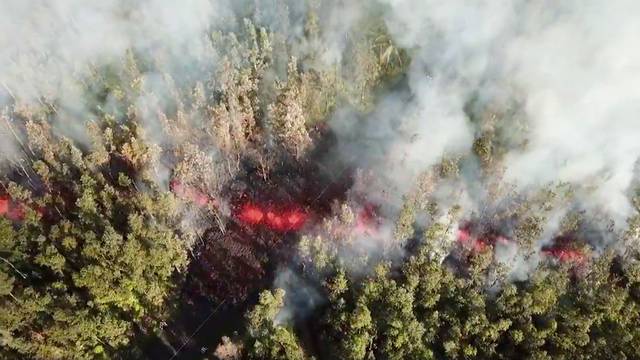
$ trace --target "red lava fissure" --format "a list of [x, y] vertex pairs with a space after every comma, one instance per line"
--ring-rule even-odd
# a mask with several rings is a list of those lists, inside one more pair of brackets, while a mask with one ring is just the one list
[[[302, 205], [292, 203], [284, 204], [260, 203], [241, 196], [242, 201], [232, 207], [232, 217], [242, 224], [252, 227], [262, 227], [277, 232], [293, 232], [301, 230], [314, 216], [313, 212], [305, 209]], [[203, 207], [210, 205], [217, 206], [217, 202], [214, 198], [195, 188], [184, 184], [174, 179], [170, 185], [172, 192], [177, 196], [198, 206]], [[376, 205], [366, 202], [357, 214], [354, 232], [361, 234], [374, 235], [378, 232], [379, 222]]]
[[280, 208], [272, 206], [266, 206], [248, 201], [239, 205], [236, 210], [235, 218], [246, 225], [257, 226], [263, 226], [271, 230], [279, 232], [297, 231], [302, 228], [310, 217], [309, 213], [298, 206], [285, 206]]
[[[478, 236], [473, 234], [471, 229], [472, 225], [466, 222], [458, 229], [457, 240], [460, 245], [465, 248], [470, 250], [474, 253], [478, 253], [486, 251], [497, 244], [505, 245], [514, 242], [510, 238], [500, 235], [496, 235], [492, 233], [482, 234]], [[581, 264], [586, 261], [586, 256], [581, 250], [558, 244], [542, 249], [541, 253], [545, 256], [553, 258], [563, 263], [572, 263]]]
[[[233, 208], [233, 217], [243, 224], [254, 227], [263, 226], [271, 230], [278, 232], [287, 232], [300, 230], [305, 224], [309, 218], [309, 213], [304, 210], [299, 206], [295, 205], [265, 205], [250, 201], [245, 201]], [[170, 184], [171, 190], [175, 195], [196, 205], [202, 207], [210, 205], [216, 206], [218, 204], [215, 199], [193, 187], [185, 185], [181, 181], [173, 180]]]
[[[15, 201], [8, 196], [0, 196], [0, 216], [14, 222], [19, 222], [24, 220], [26, 216], [26, 210], [27, 206], [17, 201]], [[45, 209], [38, 207], [34, 207], [34, 209], [38, 214], [43, 215], [45, 214]]]

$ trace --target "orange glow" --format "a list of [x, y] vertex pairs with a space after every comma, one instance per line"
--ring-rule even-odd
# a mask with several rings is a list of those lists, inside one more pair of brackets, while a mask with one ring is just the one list
[[371, 235], [375, 235], [378, 231], [378, 227], [379, 225], [378, 221], [375, 207], [373, 204], [367, 203], [359, 212], [356, 219], [355, 232], [361, 234]]
[[283, 217], [271, 211], [268, 211], [266, 215], [266, 222], [267, 226], [275, 230], [285, 229], [284, 228], [286, 225], [285, 226]]
[[585, 255], [581, 251], [573, 249], [565, 248], [553, 248], [549, 249], [546, 249], [541, 252], [546, 255], [555, 258], [559, 261], [564, 263], [569, 262], [581, 264], [586, 260]]
[[202, 207], [206, 206], [210, 203], [215, 204], [215, 200], [206, 194], [193, 187], [185, 185], [177, 180], [172, 180], [170, 184], [170, 188], [173, 193], [180, 198], [191, 202], [197, 205]]
[[9, 210], [9, 199], [5, 198], [0, 198], [0, 215], [5, 215]]
[[264, 218], [264, 214], [261, 209], [254, 205], [249, 203], [243, 204], [237, 217], [241, 221], [247, 224], [254, 225], [260, 224]]
[[293, 211], [287, 216], [287, 220], [291, 228], [297, 229], [301, 227], [305, 222], [307, 218], [307, 216], [305, 213], [297, 211]]
[[0, 200], [0, 216], [3, 216], [12, 221], [23, 221], [26, 215], [24, 205], [17, 203], [6, 197], [2, 197]]
[[458, 232], [458, 242], [464, 247], [472, 250], [475, 252], [480, 252], [484, 251], [488, 248], [487, 239], [472, 236], [469, 230], [465, 228], [461, 228]]
[[254, 226], [264, 226], [271, 230], [279, 232], [297, 231], [301, 229], [307, 221], [309, 217], [307, 213], [297, 208], [283, 211], [278, 211], [272, 208], [268, 209], [261, 208], [260, 205], [249, 202], [246, 202], [238, 207], [238, 211], [236, 217], [239, 221], [247, 225]]
[[15, 204], [6, 214], [7, 218], [13, 221], [20, 221], [24, 220], [25, 216], [25, 211], [24, 207], [20, 204]]

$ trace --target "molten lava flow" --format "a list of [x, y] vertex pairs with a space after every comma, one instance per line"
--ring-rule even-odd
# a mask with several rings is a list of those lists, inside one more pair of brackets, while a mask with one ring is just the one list
[[247, 225], [254, 226], [262, 225], [273, 231], [281, 232], [296, 231], [301, 229], [305, 224], [309, 218], [309, 214], [297, 207], [286, 210], [279, 210], [275, 207], [270, 207], [266, 209], [257, 204], [246, 202], [239, 206], [235, 217], [241, 222]]
[[22, 204], [14, 202], [10, 198], [6, 197], [0, 197], [0, 215], [12, 221], [24, 221], [26, 214], [24, 206]]
[[286, 215], [286, 219], [292, 231], [293, 230], [299, 230], [304, 225], [308, 218], [308, 214], [302, 211], [296, 209], [291, 211]]
[[308, 218], [308, 214], [299, 209], [285, 210], [287, 211], [277, 212], [274, 210], [268, 211], [266, 217], [266, 226], [272, 230], [281, 232], [294, 231], [300, 230], [306, 222]]
[[488, 247], [489, 243], [488, 239], [474, 236], [471, 233], [470, 226], [466, 225], [458, 229], [458, 235], [457, 240], [463, 247], [471, 250], [474, 252], [481, 252], [485, 251]]
[[9, 211], [9, 199], [5, 198], [0, 198], [0, 215], [3, 216]]
[[484, 239], [472, 236], [469, 230], [464, 229], [460, 229], [458, 233], [458, 242], [464, 247], [470, 249], [474, 252], [481, 252], [485, 251], [488, 247], [487, 242], [483, 241]]
[[240, 209], [237, 215], [238, 220], [244, 223], [251, 225], [257, 225], [263, 222], [264, 216], [264, 212], [257, 206], [253, 204], [249, 203], [244, 203], [246, 204], [241, 205]]
[[366, 203], [357, 215], [355, 227], [354, 231], [359, 234], [374, 235], [378, 233], [379, 222], [377, 217], [376, 206], [370, 203]]
[[458, 236], [457, 240], [461, 245], [466, 246], [467, 244], [471, 244], [473, 241], [469, 230], [465, 228], [460, 228], [458, 231]]
[[[289, 210], [278, 210], [284, 207], [267, 207], [250, 201], [246, 201], [238, 206], [234, 217], [243, 224], [251, 226], [263, 226], [274, 231], [282, 232], [295, 231], [301, 229], [308, 220], [309, 215], [298, 207], [288, 207]], [[217, 201], [193, 187], [184, 184], [177, 180], [173, 180], [170, 184], [171, 191], [179, 197], [200, 206], [217, 205]]]
[[[240, 168], [236, 175], [220, 185], [216, 193], [218, 215], [226, 217], [224, 230], [214, 223], [207, 231], [206, 241], [198, 245], [196, 261], [192, 262], [188, 283], [195, 292], [218, 301], [223, 300], [239, 302], [258, 289], [270, 285], [269, 275], [280, 261], [289, 261], [295, 254], [290, 246], [299, 232], [327, 217], [333, 218], [335, 214], [335, 204], [346, 202], [352, 192], [356, 169], [351, 169], [348, 163], [335, 159], [332, 150], [338, 139], [334, 134], [319, 134], [322, 138], [313, 137], [315, 146], [305, 156], [304, 161], [286, 155], [280, 158], [267, 168], [253, 156], [242, 157], [238, 164]], [[190, 183], [173, 181], [170, 189], [176, 196], [195, 203], [208, 203], [208, 208], [212, 211], [210, 198], [186, 187]], [[354, 231], [351, 225], [348, 231]]]
[[15, 204], [9, 211], [7, 214], [7, 218], [13, 221], [22, 221], [24, 220], [26, 215], [24, 207], [20, 204]]
[[487, 250], [490, 246], [503, 245], [507, 245], [513, 242], [513, 240], [503, 235], [499, 235], [496, 231], [490, 230], [482, 232], [481, 234], [476, 236], [472, 230], [474, 226], [471, 222], [463, 223], [458, 230], [457, 240], [460, 245], [475, 252], [481, 252]]
[[552, 245], [549, 246], [542, 249], [542, 254], [555, 259], [560, 262], [565, 263], [570, 263], [579, 265], [584, 264], [587, 260], [587, 256], [580, 248], [576, 247], [577, 241], [576, 237], [570, 233], [554, 237]]
[[557, 247], [553, 248], [543, 249], [542, 253], [547, 256], [552, 257], [563, 263], [572, 263], [581, 264], [585, 262], [586, 258], [584, 254], [580, 251], [576, 249]]
[[185, 185], [177, 180], [172, 180], [170, 183], [170, 188], [173, 193], [177, 196], [181, 198], [189, 201], [199, 206], [203, 207], [209, 204], [215, 205], [216, 203], [214, 199], [193, 187]]
[[268, 211], [266, 215], [266, 225], [270, 228], [274, 230], [281, 231], [286, 231], [286, 223], [283, 217], [279, 214], [272, 211]]

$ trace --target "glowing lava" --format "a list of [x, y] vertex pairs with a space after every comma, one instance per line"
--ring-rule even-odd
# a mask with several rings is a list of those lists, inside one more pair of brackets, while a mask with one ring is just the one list
[[307, 214], [301, 211], [291, 211], [286, 217], [288, 223], [292, 228], [296, 230], [301, 228], [307, 220], [308, 216]]
[[458, 232], [458, 242], [464, 247], [472, 250], [475, 252], [483, 252], [488, 248], [488, 244], [480, 238], [471, 235], [470, 231], [465, 228], [461, 228]]
[[[501, 235], [497, 235], [493, 232], [484, 233], [480, 235], [474, 235], [472, 229], [473, 225], [469, 223], [465, 223], [458, 229], [457, 242], [463, 247], [470, 250], [475, 253], [482, 252], [497, 244], [507, 245], [513, 241], [509, 238]], [[541, 249], [543, 255], [557, 260], [563, 263], [583, 264], [587, 260], [583, 251], [575, 248], [570, 245], [574, 240], [566, 237], [559, 237], [555, 239], [556, 244], [551, 247]]]
[[[298, 207], [262, 206], [259, 204], [248, 201], [236, 206], [236, 211], [234, 217], [240, 222], [246, 225], [253, 226], [263, 226], [274, 231], [281, 232], [296, 231], [302, 228], [309, 218], [309, 214]], [[184, 184], [174, 179], [170, 184], [171, 191], [177, 196], [181, 198], [203, 207], [209, 205], [217, 206], [217, 202], [211, 197], [193, 187]]]
[[4, 198], [0, 198], [0, 215], [4, 216], [9, 210], [9, 199]]
[[292, 208], [285, 210], [279, 210], [274, 207], [264, 208], [255, 203], [247, 202], [242, 204], [238, 207], [238, 211], [235, 217], [241, 222], [247, 225], [254, 226], [264, 226], [269, 229], [274, 231], [281, 232], [296, 231], [301, 229], [305, 224], [309, 218], [309, 214], [298, 208]]
[[0, 215], [12, 221], [24, 221], [26, 214], [24, 206], [22, 204], [14, 202], [10, 198], [6, 197], [0, 197]]
[[575, 249], [558, 247], [554, 248], [550, 248], [541, 250], [543, 254], [554, 258], [563, 263], [572, 263], [581, 264], [585, 262], [586, 258], [584, 254], [580, 251]]
[[497, 244], [506, 245], [513, 241], [509, 238], [501, 235], [497, 235], [495, 232], [491, 231], [483, 233], [477, 236], [472, 233], [472, 226], [470, 223], [466, 223], [459, 228], [457, 238], [458, 243], [464, 247], [473, 251], [474, 252], [482, 252]]
[[206, 194], [200, 191], [193, 187], [185, 185], [177, 180], [172, 180], [170, 183], [170, 188], [173, 193], [177, 196], [181, 198], [189, 201], [197, 205], [202, 207], [206, 206], [210, 204], [216, 205], [216, 201], [212, 198]]
[[356, 218], [356, 222], [354, 231], [359, 234], [374, 235], [378, 233], [379, 221], [377, 217], [376, 206], [370, 203], [366, 203], [363, 207], [358, 213]]
[[244, 223], [252, 225], [256, 225], [262, 223], [264, 216], [264, 212], [258, 207], [250, 203], [246, 203], [241, 206], [239, 211], [237, 215], [238, 220]]

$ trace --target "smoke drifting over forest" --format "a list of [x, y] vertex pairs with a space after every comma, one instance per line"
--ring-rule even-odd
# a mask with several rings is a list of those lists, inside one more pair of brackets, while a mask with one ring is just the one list
[[409, 78], [412, 97], [390, 113], [397, 114], [398, 108], [407, 113], [402, 122], [384, 112], [393, 105], [383, 103], [380, 110], [382, 121], [399, 122], [398, 130], [416, 138], [413, 143], [397, 145], [408, 157], [405, 167], [420, 169], [435, 162], [444, 151], [469, 150], [474, 130], [469, 126], [463, 106], [472, 98], [478, 97], [480, 103], [501, 107], [516, 104], [520, 106], [519, 116], [524, 117], [527, 129], [520, 129], [517, 123], [505, 125], [507, 136], [526, 139], [526, 146], [513, 146], [505, 158], [506, 178], [522, 186], [535, 186], [558, 180], [599, 187], [582, 199], [603, 206], [619, 219], [624, 219], [630, 209], [627, 195], [639, 154], [637, 113], [638, 91], [633, 89], [638, 75], [638, 55], [631, 43], [640, 30], [634, 20], [640, 9], [634, 2], [619, 2], [612, 6], [600, 1], [562, 3], [513, 1], [483, 2], [470, 7], [466, 2], [454, 1], [443, 4], [426, 1], [388, 1], [391, 11], [386, 18], [391, 33], [400, 46], [412, 49], [412, 63]]
[[[601, 255], [625, 256], [638, 250], [639, 235], [640, 81], [640, 2], [632, 0], [540, 1], [518, 0], [470, 1], [398, 0], [192, 0], [86, 1], [4, 0], [0, 5], [0, 214], [16, 229], [38, 217], [45, 230], [35, 236], [54, 239], [71, 221], [85, 224], [84, 213], [111, 215], [90, 233], [129, 240], [139, 221], [172, 234], [181, 243], [167, 246], [175, 255], [162, 271], [149, 271], [169, 283], [171, 274], [179, 272], [181, 294], [202, 296], [209, 301], [241, 303], [264, 287], [285, 288], [287, 299], [277, 293], [261, 296], [255, 311], [273, 312], [273, 326], [304, 323], [314, 310], [331, 308], [348, 285], [382, 274], [379, 262], [399, 271], [428, 248], [429, 258], [460, 276], [473, 277], [474, 260], [490, 253], [482, 288], [500, 292], [503, 283], [536, 280], [538, 266], [546, 261], [570, 268], [571, 276], [579, 279]], [[160, 305], [172, 286], [166, 285], [148, 302]], [[61, 250], [68, 247], [51, 241], [69, 263], [82, 262]], [[133, 198], [140, 197], [134, 204], [118, 204], [108, 196]], [[259, 333], [250, 313], [247, 333]], [[124, 312], [136, 307], [122, 300]]]
[[[447, 157], [467, 156], [472, 150], [476, 136], [487, 131], [497, 135], [503, 149], [492, 175], [516, 186], [516, 193], [563, 182], [574, 184], [577, 195], [556, 217], [573, 208], [602, 209], [621, 231], [632, 210], [630, 198], [640, 150], [640, 123], [636, 118], [640, 101], [634, 81], [640, 77], [640, 55], [633, 44], [640, 30], [635, 20], [640, 8], [633, 0], [608, 4], [602, 1], [560, 3], [516, 1], [483, 2], [471, 6], [460, 0], [441, 4], [429, 1], [327, 2], [318, 7], [320, 36], [312, 41], [304, 39], [305, 14], [315, 5], [301, 2], [196, 0], [178, 4], [160, 0], [134, 2], [108, 1], [95, 4], [72, 0], [59, 2], [11, 1], [3, 2], [0, 71], [3, 102], [34, 103], [45, 100], [57, 105], [52, 120], [55, 131], [87, 145], [88, 141], [84, 125], [99, 116], [87, 106], [87, 92], [79, 87], [96, 68], [116, 65], [131, 50], [157, 62], [140, 76], [144, 90], [134, 102], [149, 140], [162, 146], [175, 146], [177, 140], [164, 132], [156, 113], [167, 108], [172, 94], [166, 73], [179, 87], [218, 71], [225, 49], [214, 47], [207, 38], [212, 31], [233, 31], [242, 27], [242, 18], [251, 16], [256, 24], [283, 34], [294, 55], [303, 60], [312, 53], [321, 51], [320, 66], [329, 68], [344, 61], [348, 35], [368, 16], [379, 15], [394, 43], [409, 54], [406, 76], [402, 83], [381, 93], [371, 111], [362, 114], [350, 107], [338, 108], [329, 123], [340, 140], [331, 152], [355, 168], [365, 168], [373, 173], [369, 197], [385, 207], [384, 212], [391, 228], [404, 198], [415, 185], [418, 176]], [[487, 180], [473, 160], [461, 162], [462, 180], [442, 189], [442, 198], [455, 197], [467, 215], [484, 211], [489, 195], [476, 183]], [[20, 157], [19, 140], [7, 117], [2, 129], [2, 147], [5, 158]], [[482, 126], [470, 119], [489, 108], [510, 120]], [[166, 184], [169, 168], [158, 179]], [[552, 233], [558, 225], [552, 221], [547, 225]]]
[[[392, 167], [380, 172], [399, 176], [389, 180], [405, 189], [419, 172], [438, 161], [444, 152], [461, 153], [471, 148], [475, 130], [469, 123], [464, 108], [471, 98], [492, 106], [517, 105], [527, 127], [525, 131], [514, 124], [505, 124], [507, 135], [526, 139], [526, 146], [513, 146], [505, 157], [506, 178], [524, 187], [556, 181], [565, 181], [598, 187], [582, 198], [585, 202], [605, 207], [620, 221], [629, 213], [628, 190], [640, 150], [636, 137], [640, 129], [636, 118], [639, 94], [635, 88], [640, 54], [632, 46], [639, 31], [636, 19], [640, 9], [634, 1], [621, 1], [613, 4], [597, 1], [563, 3], [512, 1], [485, 2], [470, 6], [458, 0], [444, 3], [408, 1], [383, 1], [379, 4], [354, 2], [327, 4], [322, 24], [324, 37], [320, 42], [298, 47], [300, 57], [312, 46], [324, 50], [327, 65], [340, 60], [345, 35], [367, 11], [378, 10], [398, 45], [410, 51], [412, 60], [408, 74], [409, 94], [386, 93], [372, 115], [374, 124], [363, 131], [358, 125], [351, 131], [386, 143], [390, 152], [382, 165]], [[125, 55], [130, 48], [167, 59], [162, 63], [178, 80], [193, 78], [203, 69], [215, 68], [219, 50], [207, 44], [206, 35], [213, 30], [238, 28], [244, 10], [255, 4], [255, 23], [283, 31], [292, 39], [301, 36], [305, 5], [294, 1], [285, 9], [281, 2], [234, 2], [195, 0], [179, 4], [155, 0], [136, 2], [108, 1], [97, 4], [68, 0], [60, 2], [3, 1], [1, 75], [4, 99], [11, 95], [22, 101], [34, 101], [42, 96], [61, 102], [62, 109], [75, 112], [74, 121], [66, 120], [61, 129], [79, 126], [69, 123], [89, 120], [92, 114], [84, 114], [82, 95], [76, 89], [75, 79], [84, 75], [90, 65], [106, 64]], [[4, 134], [3, 146], [13, 142], [12, 134]], [[157, 74], [145, 74], [151, 87]], [[149, 127], [158, 126], [149, 120]]]

